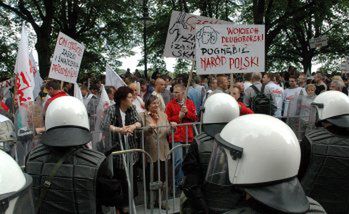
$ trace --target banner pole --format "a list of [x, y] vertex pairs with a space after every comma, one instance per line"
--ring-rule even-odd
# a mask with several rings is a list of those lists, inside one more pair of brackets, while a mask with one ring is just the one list
[[195, 60], [192, 60], [191, 70], [190, 70], [187, 84], [184, 98], [184, 105], [185, 105], [187, 98], [188, 92], [191, 82], [193, 74], [193, 70], [195, 65]]
[[65, 82], [61, 81], [61, 90], [63, 90], [63, 87], [64, 83]]

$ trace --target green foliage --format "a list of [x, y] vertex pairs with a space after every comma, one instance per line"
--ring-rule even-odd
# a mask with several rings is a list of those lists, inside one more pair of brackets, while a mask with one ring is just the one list
[[[339, 68], [338, 61], [349, 54], [349, 0], [324, 0], [320, 1], [314, 0], [267, 0], [263, 1], [249, 0], [147, 0], [150, 19], [147, 23], [147, 41], [148, 63], [152, 65], [150, 71], [157, 69], [162, 73], [166, 73], [166, 67], [162, 56], [165, 44], [170, 17], [173, 10], [192, 12], [198, 11], [202, 15], [234, 22], [248, 24], [265, 22], [266, 29], [267, 71], [285, 71], [290, 64], [305, 70], [309, 69], [314, 61], [324, 64], [326, 70], [335, 70]], [[1, 50], [0, 59], [0, 78], [11, 74], [14, 67], [20, 25], [23, 20], [27, 21], [32, 27], [36, 35], [36, 47], [38, 51], [41, 74], [47, 76], [48, 69], [58, 33], [60, 31], [85, 44], [86, 48], [81, 67], [81, 76], [88, 76], [97, 75], [104, 72], [107, 61], [116, 70], [122, 64], [117, 58], [132, 55], [132, 48], [138, 46], [143, 47], [143, 1], [137, 0], [58, 0], [54, 1], [46, 0], [35, 0], [31, 1], [17, 0], [0, 1], [0, 46]], [[329, 39], [328, 46], [320, 49], [310, 49], [308, 40], [321, 35], [327, 35]], [[190, 68], [190, 63], [183, 60], [178, 60], [175, 69], [175, 73], [186, 73]], [[143, 65], [143, 59], [139, 62], [134, 62]]]

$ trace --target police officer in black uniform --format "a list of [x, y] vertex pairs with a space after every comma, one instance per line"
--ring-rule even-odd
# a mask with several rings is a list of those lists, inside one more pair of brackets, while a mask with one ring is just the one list
[[211, 154], [215, 134], [219, 133], [226, 124], [239, 116], [239, 106], [235, 99], [229, 95], [224, 93], [216, 93], [207, 99], [204, 106], [203, 123], [203, 132], [195, 137], [195, 141], [190, 146], [187, 154], [184, 160], [182, 168], [185, 176], [183, 182], [182, 189], [185, 197], [181, 202], [181, 209], [182, 213], [221, 213], [231, 209], [234, 205], [235, 201], [238, 201], [241, 195], [235, 192], [233, 188], [222, 187], [212, 184], [205, 183], [204, 179]]
[[244, 194], [243, 200], [236, 204], [235, 208], [225, 213], [234, 214], [257, 214], [308, 213], [319, 214], [326, 213], [319, 203], [306, 196], [297, 177], [300, 163], [301, 152], [298, 140], [291, 128], [280, 120], [268, 115], [256, 114], [242, 116], [233, 120], [224, 127], [220, 134], [217, 134], [215, 138], [215, 144], [207, 171], [206, 180], [209, 183], [214, 183], [223, 187], [227, 186], [231, 184], [242, 190]]
[[87, 149], [86, 144], [91, 141], [91, 135], [89, 131], [89, 125], [88, 116], [84, 104], [76, 98], [68, 96], [64, 96], [56, 99], [50, 104], [46, 112], [45, 122], [46, 132], [42, 135], [41, 145], [32, 150], [27, 157], [26, 166], [26, 172], [33, 177], [33, 186], [34, 202], [37, 213], [80, 213], [101, 213], [101, 205], [112, 206], [119, 201], [122, 196], [119, 189], [119, 182], [111, 179], [112, 175], [107, 164], [105, 156], [101, 153]]
[[345, 214], [349, 213], [349, 123], [349, 99], [347, 95], [337, 91], [328, 91], [322, 93], [315, 98], [312, 104], [315, 108], [317, 115], [316, 127], [308, 132], [302, 142], [303, 146], [302, 159], [303, 166], [300, 171], [300, 179], [304, 189], [307, 194], [322, 204], [328, 213]]

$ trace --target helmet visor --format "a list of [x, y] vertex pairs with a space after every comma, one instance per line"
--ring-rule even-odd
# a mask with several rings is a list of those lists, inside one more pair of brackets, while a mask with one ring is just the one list
[[228, 147], [229, 144], [222, 139], [218, 133], [215, 138], [215, 142], [211, 156], [211, 157], [207, 171], [206, 177], [206, 181], [218, 185], [225, 186], [229, 186], [234, 183], [234, 178], [237, 171], [239, 160], [242, 154], [242, 148], [236, 147], [230, 144], [230, 146]]

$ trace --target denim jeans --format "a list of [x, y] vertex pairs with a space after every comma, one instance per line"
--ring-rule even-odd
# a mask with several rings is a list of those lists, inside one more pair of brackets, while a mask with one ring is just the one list
[[175, 142], [172, 144], [172, 148], [178, 146], [180, 147], [175, 148], [172, 153], [173, 157], [174, 166], [175, 170], [175, 186], [178, 187], [182, 182], [183, 177], [184, 175], [182, 170], [183, 154], [183, 147], [182, 147], [180, 142]]

